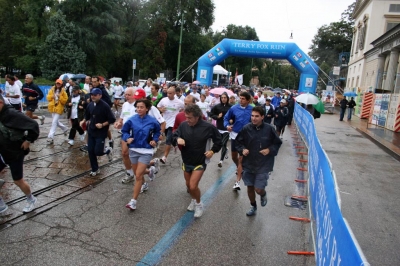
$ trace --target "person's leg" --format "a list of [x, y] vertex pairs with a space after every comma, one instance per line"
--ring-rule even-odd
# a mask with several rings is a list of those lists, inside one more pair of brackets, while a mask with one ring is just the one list
[[133, 173], [131, 161], [129, 157], [129, 149], [127, 143], [122, 140], [121, 141], [121, 152], [123, 163], [125, 167], [126, 171], [126, 176], [120, 181], [125, 184], [130, 182], [134, 180], [134, 173]]
[[66, 126], [59, 121], [61, 116], [60, 114], [55, 114], [54, 118], [52, 119], [55, 119], [57, 123], [57, 125], [64, 133], [65, 134], [68, 129]]
[[171, 149], [172, 139], [172, 127], [170, 127], [166, 129], [166, 145], [164, 155], [160, 160], [164, 165]]
[[262, 173], [260, 174], [256, 174], [254, 183], [255, 191], [259, 196], [260, 194], [260, 199], [261, 205], [262, 207], [266, 206], [267, 202], [267, 193], [265, 189], [266, 188], [268, 184], [269, 174], [267, 173]]
[[87, 141], [88, 145], [88, 153], [91, 166], [92, 170], [92, 172], [96, 172], [99, 168], [97, 160], [97, 157], [95, 153], [96, 138], [89, 136]]
[[250, 173], [246, 171], [244, 171], [243, 176], [243, 181], [245, 186], [247, 186], [247, 192], [248, 196], [251, 206], [250, 210], [245, 214], [248, 216], [252, 216], [256, 214], [257, 208], [256, 198], [255, 191], [255, 174]]
[[343, 120], [345, 109], [344, 108], [340, 108], [340, 121], [344, 121]]
[[189, 192], [192, 197], [192, 198], [196, 200], [196, 203], [200, 203], [201, 199], [201, 192], [198, 186], [199, 183], [204, 172], [204, 170], [194, 170], [196, 171], [192, 171], [189, 180]]
[[348, 108], [347, 120], [351, 120], [352, 112], [353, 108]]
[[242, 178], [242, 174], [243, 170], [242, 163], [243, 156], [239, 156], [238, 159], [237, 175], [237, 177], [236, 182], [240, 182], [240, 181]]
[[68, 138], [70, 140], [74, 140], [74, 139], [76, 135], [76, 130], [79, 126], [80, 129], [79, 123], [77, 118], [75, 119], [71, 119], [71, 126], [72, 124]]
[[239, 161], [238, 160], [238, 152], [235, 145], [235, 140], [233, 139], [231, 139], [231, 154], [232, 160], [238, 168]]
[[39, 118], [35, 115], [33, 113], [31, 110], [26, 110], [25, 115], [26, 113], [26, 116], [30, 117], [32, 119], [37, 119]]
[[224, 133], [220, 136], [222, 137], [222, 149], [221, 154], [220, 161], [223, 161], [226, 155], [227, 149], [227, 143], [229, 139], [229, 133]]
[[144, 175], [147, 168], [147, 164], [144, 164], [140, 162], [136, 163], [138, 164], [132, 165], [132, 167], [135, 173], [136, 179], [136, 181], [133, 190], [132, 199], [137, 200], [138, 197], [140, 193], [142, 185], [144, 182]]
[[256, 203], [256, 196], [255, 187], [253, 186], [247, 186], [247, 191], [248, 197], [252, 206]]
[[101, 156], [105, 155], [105, 149], [104, 151], [105, 145], [105, 140], [102, 138], [95, 138], [95, 143], [94, 152], [96, 156]]
[[52, 124], [48, 135], [48, 139], [54, 140], [52, 139], [54, 139], [54, 135], [57, 127], [58, 119], [59, 115], [54, 113], [50, 114], [52, 115]]

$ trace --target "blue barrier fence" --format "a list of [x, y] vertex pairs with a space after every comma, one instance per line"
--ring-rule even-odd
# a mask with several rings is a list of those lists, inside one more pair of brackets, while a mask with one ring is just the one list
[[362, 251], [347, 222], [341, 213], [337, 185], [335, 181], [334, 173], [329, 160], [318, 139], [315, 128], [314, 118], [303, 108], [296, 103], [294, 117], [298, 128], [308, 148], [309, 195], [312, 218], [313, 223], [316, 229], [316, 233], [313, 238], [316, 263], [318, 265], [340, 265], [363, 266], [370, 265], [367, 261]]

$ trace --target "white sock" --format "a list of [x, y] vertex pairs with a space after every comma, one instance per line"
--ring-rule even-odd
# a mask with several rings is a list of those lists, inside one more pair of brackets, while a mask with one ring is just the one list
[[133, 175], [133, 170], [131, 169], [125, 171], [130, 174], [132, 177]]

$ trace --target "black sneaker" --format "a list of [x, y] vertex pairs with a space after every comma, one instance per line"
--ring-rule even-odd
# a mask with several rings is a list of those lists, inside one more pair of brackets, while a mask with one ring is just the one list
[[109, 148], [110, 146], [113, 150], [114, 147], [113, 144], [113, 140], [109, 140]]
[[251, 206], [250, 210], [245, 214], [248, 216], [254, 216], [255, 215], [257, 211], [257, 207], [253, 206]]
[[88, 152], [88, 147], [89, 146], [85, 145], [80, 147], [80, 151], [84, 152]]

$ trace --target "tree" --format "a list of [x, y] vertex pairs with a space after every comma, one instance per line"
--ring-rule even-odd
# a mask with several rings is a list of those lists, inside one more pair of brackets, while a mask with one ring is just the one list
[[75, 31], [75, 26], [72, 22], [67, 22], [65, 17], [60, 10], [48, 20], [48, 28], [50, 32], [41, 48], [40, 53], [42, 59], [40, 65], [43, 76], [49, 80], [53, 80], [63, 73], [82, 73], [85, 69], [86, 54], [76, 44], [74, 35]]

